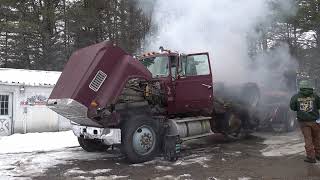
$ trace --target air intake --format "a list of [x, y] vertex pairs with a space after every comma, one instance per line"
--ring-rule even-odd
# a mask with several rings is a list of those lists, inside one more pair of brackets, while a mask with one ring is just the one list
[[100, 70], [99, 70], [92, 81], [91, 82], [89, 86], [89, 88], [96, 92], [97, 92], [107, 77], [107, 75], [103, 72]]

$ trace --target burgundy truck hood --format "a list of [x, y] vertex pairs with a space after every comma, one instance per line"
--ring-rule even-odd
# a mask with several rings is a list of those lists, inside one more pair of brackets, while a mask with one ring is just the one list
[[100, 126], [99, 124], [87, 117], [87, 111], [92, 101], [96, 101], [99, 107], [105, 107], [105, 105], [114, 104], [117, 100], [123, 89], [127, 81], [132, 78], [140, 78], [148, 80], [152, 78], [151, 73], [137, 60], [118, 47], [109, 42], [103, 42], [79, 50], [73, 53], [66, 65], [61, 75], [48, 100], [47, 106], [59, 114], [73, 121], [82, 125]]

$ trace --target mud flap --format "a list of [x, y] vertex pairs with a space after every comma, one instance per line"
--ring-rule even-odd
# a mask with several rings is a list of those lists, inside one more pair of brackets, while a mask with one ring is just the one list
[[164, 147], [164, 158], [169, 161], [176, 161], [180, 157], [181, 147], [182, 140], [180, 139], [179, 135], [167, 135], [165, 136]]

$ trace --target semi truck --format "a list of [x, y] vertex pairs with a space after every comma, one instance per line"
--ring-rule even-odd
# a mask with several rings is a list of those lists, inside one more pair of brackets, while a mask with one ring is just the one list
[[161, 52], [150, 52], [137, 57], [133, 57], [111, 42], [102, 42], [76, 51], [70, 57], [60, 77], [47, 102], [47, 106], [57, 113], [69, 119], [72, 123], [73, 132], [77, 136], [80, 146], [87, 152], [100, 151], [105, 151], [111, 146], [118, 146], [131, 163], [136, 163], [148, 161], [160, 154], [171, 160], [176, 158], [179, 152], [181, 143], [185, 141], [211, 135], [215, 133], [221, 133], [231, 139], [237, 139], [245, 136], [257, 127], [257, 122], [254, 111], [259, 101], [260, 95], [259, 89], [255, 83], [228, 86], [222, 83], [214, 83], [209, 52], [184, 54], [160, 48]]

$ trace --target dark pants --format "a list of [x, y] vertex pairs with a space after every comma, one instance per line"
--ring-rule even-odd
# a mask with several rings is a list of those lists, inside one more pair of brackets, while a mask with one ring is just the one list
[[320, 158], [320, 124], [318, 124], [315, 122], [300, 122], [300, 127], [304, 137], [305, 145], [306, 155], [311, 158], [315, 158], [315, 156], [319, 156]]

